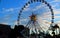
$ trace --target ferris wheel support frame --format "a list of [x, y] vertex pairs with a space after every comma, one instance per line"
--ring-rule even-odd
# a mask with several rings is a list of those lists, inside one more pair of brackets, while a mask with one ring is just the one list
[[[18, 15], [17, 24], [18, 25], [20, 25], [20, 18], [21, 14], [25, 8], [27, 8], [28, 5], [32, 3], [39, 2], [41, 2], [47, 5], [49, 8], [51, 12], [51, 25], [53, 25], [54, 21], [54, 15], [53, 10], [50, 4], [43, 0], [31, 0], [27, 2], [21, 9]], [[24, 31], [24, 30], [23, 29], [23, 31]], [[28, 37], [27, 36], [27, 38], [28, 38]]]

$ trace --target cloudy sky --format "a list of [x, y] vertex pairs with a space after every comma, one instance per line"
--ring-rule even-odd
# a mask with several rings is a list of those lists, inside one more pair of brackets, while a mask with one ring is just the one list
[[[26, 3], [30, 0], [1, 0], [0, 5], [0, 23], [4, 24], [8, 24], [12, 26], [13, 27], [16, 23], [17, 25], [17, 21], [19, 12], [21, 9], [25, 4]], [[33, 12], [38, 15], [38, 23], [43, 26], [40, 27], [46, 28], [50, 26], [47, 26], [50, 24], [51, 20], [51, 13], [49, 8], [43, 3], [37, 2], [39, 3], [34, 3], [29, 5], [25, 10], [23, 10], [21, 17], [21, 24], [25, 24], [23, 25], [27, 24], [28, 20], [29, 22], [29, 17], [32, 13]], [[44, 0], [46, 1], [51, 5], [54, 12], [54, 19], [55, 17], [54, 22], [54, 23], [58, 23], [56, 24], [60, 25], [60, 0]], [[28, 13], [27, 14], [27, 12], [28, 12]], [[46, 26], [47, 27], [45, 27], [45, 26]]]

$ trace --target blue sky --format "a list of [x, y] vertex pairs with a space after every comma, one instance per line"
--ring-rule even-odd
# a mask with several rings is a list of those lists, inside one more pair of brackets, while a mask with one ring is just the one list
[[[0, 23], [3, 23], [3, 24], [9, 24], [9, 25], [14, 26], [16, 23], [18, 18], [18, 14], [22, 7], [25, 5], [25, 3], [27, 3], [28, 2], [28, 0], [1, 0], [1, 2], [0, 2]], [[42, 15], [40, 16], [40, 19], [43, 19], [43, 17], [46, 19], [47, 19], [47, 17], [48, 17], [48, 20], [52, 20], [50, 19], [51, 18], [51, 16], [48, 16], [51, 15], [49, 13], [44, 13], [44, 12], [48, 12], [49, 11], [49, 9], [48, 10], [45, 8], [45, 6], [48, 8], [46, 5], [45, 6], [43, 6], [44, 4], [41, 4], [41, 3], [33, 3], [33, 4], [31, 4], [28, 6], [28, 8], [26, 8], [23, 12], [21, 16], [22, 19], [21, 19], [22, 25], [24, 23], [24, 24], [27, 24], [25, 23], [27, 19], [26, 18], [29, 18], [30, 15], [31, 15], [32, 10], [35, 10], [35, 11], [33, 11], [34, 12], [37, 14], [38, 11], [38, 14]], [[55, 15], [55, 20], [54, 20], [55, 23], [57, 22], [57, 23], [60, 23], [60, 13], [59, 12], [60, 12], [60, 0], [44, 0], [47, 1], [52, 7]], [[37, 8], [39, 7], [40, 9]], [[48, 21], [51, 22], [51, 21]], [[39, 11], [39, 10], [41, 10]], [[27, 12], [29, 12], [27, 13]], [[39, 12], [41, 12], [39, 13]], [[43, 15], [45, 15], [43, 16]], [[43, 7], [42, 7], [43, 6]], [[46, 9], [46, 10], [45, 9]], [[48, 14], [48, 15], [47, 15]], [[44, 16], [45, 16], [45, 17]], [[39, 19], [39, 18], [38, 18]], [[40, 20], [41, 21], [41, 20]], [[47, 20], [46, 20], [47, 21]], [[27, 21], [28, 22], [28, 21]], [[43, 22], [42, 23], [43, 23]]]
[[13, 21], [12, 23], [10, 22], [11, 20], [16, 21], [17, 19], [18, 13], [19, 11], [27, 1], [28, 0], [1, 0], [0, 7], [0, 23], [6, 23], [7, 22], [11, 24], [9, 25], [13, 25]]

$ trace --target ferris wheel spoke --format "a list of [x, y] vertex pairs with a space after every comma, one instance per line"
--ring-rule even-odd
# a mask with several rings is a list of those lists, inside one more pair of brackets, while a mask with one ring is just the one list
[[[50, 4], [45, 1], [45, 0], [29, 0], [23, 7], [21, 10], [19, 14], [17, 22], [19, 26], [19, 21], [21, 20], [20, 18], [21, 18], [22, 15], [22, 19], [24, 17], [24, 18], [28, 18], [30, 14], [31, 15], [30, 17], [30, 19], [28, 19], [25, 21], [24, 22], [27, 22], [25, 23], [26, 26], [25, 27], [27, 27], [28, 29], [32, 29], [32, 31], [35, 31], [36, 33], [35, 34], [38, 34], [38, 30], [41, 30], [44, 31], [45, 28], [39, 24], [39, 22], [36, 20], [41, 19], [39, 18], [41, 16], [41, 17], [45, 17], [45, 14], [43, 13], [47, 11], [48, 14], [47, 15], [50, 14], [48, 12], [52, 12], [50, 13], [51, 14], [51, 21], [50, 21], [52, 25], [54, 23], [54, 13], [53, 13], [53, 10]], [[37, 3], [37, 6], [39, 2], [41, 2], [41, 5], [38, 8], [36, 7], [36, 8], [34, 6], [36, 6], [36, 5], [32, 6], [32, 4], [34, 4]], [[23, 31], [20, 32], [23, 34], [24, 37], [29, 38], [29, 37], [23, 34], [24, 31], [26, 30], [25, 28]], [[25, 10], [25, 8], [27, 9], [28, 7], [30, 10], [24, 11]], [[31, 11], [35, 11], [35, 12], [33, 12], [33, 14], [31, 15], [31, 13], [30, 13]], [[36, 35], [36, 38], [38, 38], [38, 36]], [[38, 19], [37, 19], [37, 16], [39, 16]], [[39, 11], [39, 13], [35, 13]], [[42, 20], [38, 20], [42, 22]], [[26, 13], [27, 15], [24, 15]], [[42, 14], [44, 14], [44, 16]], [[31, 4], [31, 7], [30, 4]], [[41, 6], [41, 5], [43, 5]], [[43, 9], [41, 10], [41, 9]], [[46, 9], [48, 9], [46, 10]], [[43, 25], [43, 23], [42, 24]], [[29, 33], [31, 33], [29, 32]], [[38, 2], [38, 3], [37, 2]], [[29, 7], [30, 7], [30, 8]], [[36, 9], [37, 8], [37, 9]], [[35, 10], [34, 9], [35, 9]], [[43, 11], [44, 11], [44, 12]], [[27, 13], [28, 12], [28, 13]], [[41, 12], [42, 12], [42, 13]], [[37, 15], [36, 15], [37, 14]], [[29, 21], [28, 21], [29, 20]], [[28, 22], [27, 21], [28, 21]], [[22, 23], [23, 24], [23, 23]], [[47, 26], [46, 26], [47, 27]], [[33, 30], [34, 29], [34, 30]]]
[[30, 23], [31, 25], [31, 20], [30, 22], [29, 20], [26, 26], [27, 27], [29, 27]]

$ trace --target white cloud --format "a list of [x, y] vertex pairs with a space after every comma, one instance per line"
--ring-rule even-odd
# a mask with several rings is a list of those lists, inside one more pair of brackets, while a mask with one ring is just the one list
[[53, 0], [50, 2], [49, 3], [52, 7], [54, 9], [58, 6], [60, 6], [59, 4], [60, 0]]
[[12, 11], [14, 11], [14, 9], [12, 8], [4, 10], [7, 12]]
[[[51, 15], [52, 17], [51, 12], [47, 12], [43, 14], [42, 14], [40, 18], [42, 18], [51, 19]], [[58, 14], [60, 14], [60, 9], [55, 9], [53, 10], [54, 14], [54, 18], [60, 18], [60, 16], [55, 16]]]
[[60, 9], [55, 9], [53, 10], [54, 14], [60, 14]]
[[9, 15], [5, 15], [4, 18], [5, 20], [9, 20], [10, 19], [12, 15], [10, 13]]
[[1, 11], [2, 9], [1, 13], [12, 12], [16, 11], [20, 9], [20, 7], [16, 7], [18, 8], [2, 8]]
[[53, 1], [49, 2], [50, 3], [60, 2], [60, 0], [51, 0]]
[[30, 8], [28, 7], [23, 10], [24, 11], [35, 11], [41, 8], [45, 7], [47, 10], [48, 6], [46, 6], [43, 2], [41, 5], [37, 6], [34, 8]]
[[51, 5], [53, 9], [58, 6], [60, 5], [58, 3], [54, 3], [56, 4]]
[[15, 21], [14, 24], [17, 25], [17, 21]]
[[53, 3], [60, 2], [60, 0], [53, 0], [50, 2], [48, 3]]
[[60, 2], [60, 0], [55, 0], [53, 1]]
[[60, 19], [60, 16], [54, 16], [54, 18], [56, 18]]
[[4, 22], [0, 24], [4, 24], [9, 25], [8, 23]]
[[36, 6], [35, 10], [34, 8], [33, 11], [35, 11], [39, 9], [45, 5], [38, 5], [40, 6]]
[[30, 8], [26, 8], [22, 11], [26, 11], [30, 10]]
[[47, 8], [49, 8], [43, 3], [42, 5], [36, 6], [37, 7], [32, 10], [35, 11], [39, 9], [44, 7]]
[[1, 19], [0, 20], [2, 20], [2, 22], [7, 21], [11, 21], [12, 17], [12, 15], [10, 14], [6, 15], [4, 15], [3, 17], [3, 14], [1, 18], [0, 16]]
[[[27, 22], [29, 20], [27, 19], [20, 19], [19, 23], [25, 25], [27, 24], [23, 24], [23, 22]], [[18, 20], [14, 21], [14, 25], [17, 25], [17, 21]]]
[[28, 19], [22, 19], [19, 21], [28, 21]]

